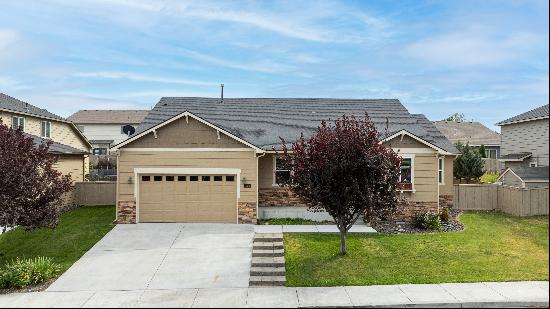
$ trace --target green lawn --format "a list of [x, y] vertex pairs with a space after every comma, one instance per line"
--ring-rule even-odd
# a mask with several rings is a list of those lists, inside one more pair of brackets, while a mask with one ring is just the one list
[[305, 219], [299, 218], [272, 218], [270, 219], [262, 219], [260, 223], [260, 224], [271, 225], [313, 225], [326, 224], [329, 222], [322, 222]]
[[39, 229], [31, 232], [27, 232], [19, 228], [0, 235], [0, 267], [6, 263], [17, 258], [27, 258], [39, 256], [51, 257], [55, 262], [60, 264], [63, 272], [67, 269], [75, 262], [98, 241], [113, 227], [112, 223], [115, 217], [115, 210], [114, 206], [99, 206], [95, 207], [84, 207], [75, 209], [62, 215], [60, 222], [56, 229]]
[[287, 286], [321, 286], [420, 283], [500, 281], [533, 280], [549, 280], [549, 249], [548, 216], [523, 218], [497, 213], [470, 212], [462, 215], [460, 219], [465, 225], [465, 230], [461, 232], [412, 235], [348, 234], [348, 255], [344, 257], [339, 254], [339, 239], [337, 234], [285, 234], [284, 239], [286, 266]]

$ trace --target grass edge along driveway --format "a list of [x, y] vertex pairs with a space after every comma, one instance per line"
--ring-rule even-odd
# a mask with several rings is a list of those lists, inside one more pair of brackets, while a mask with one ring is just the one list
[[500, 213], [468, 212], [462, 215], [460, 219], [465, 225], [465, 230], [461, 232], [405, 235], [361, 234], [348, 234], [348, 255], [343, 257], [339, 253], [339, 239], [337, 234], [284, 234], [287, 286], [296, 286], [383, 285], [389, 284], [498, 281], [548, 280], [549, 245], [548, 228], [548, 216], [524, 217], [516, 217]]
[[56, 229], [41, 228], [28, 233], [20, 227], [0, 235], [0, 268], [6, 263], [18, 258], [31, 258], [39, 256], [50, 257], [55, 262], [61, 265], [62, 274], [107, 233], [113, 228], [113, 221], [115, 217], [115, 206], [94, 206], [90, 207], [82, 207], [71, 210], [63, 214]]

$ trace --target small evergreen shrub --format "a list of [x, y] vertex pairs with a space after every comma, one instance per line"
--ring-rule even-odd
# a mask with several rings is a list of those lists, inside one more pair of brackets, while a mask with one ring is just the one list
[[38, 284], [55, 277], [60, 273], [61, 269], [59, 265], [53, 262], [51, 258], [43, 257], [37, 257], [33, 259], [17, 259], [5, 265], [0, 271], [0, 288], [23, 288], [31, 285]]
[[496, 183], [499, 176], [500, 176], [499, 172], [486, 172], [485, 174], [481, 176], [480, 181], [483, 183]]
[[415, 216], [414, 219], [414, 224], [417, 228], [427, 230], [439, 231], [441, 228], [441, 220], [439, 214], [432, 212], [423, 212], [425, 213], [420, 213]]
[[446, 207], [444, 207], [441, 212], [440, 214], [440, 218], [442, 222], [449, 222], [450, 217], [450, 213], [448, 208]]

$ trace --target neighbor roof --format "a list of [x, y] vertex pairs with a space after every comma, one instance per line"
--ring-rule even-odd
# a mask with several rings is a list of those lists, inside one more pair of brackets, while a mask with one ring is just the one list
[[521, 114], [510, 118], [495, 124], [500, 126], [513, 123], [529, 121], [541, 119], [545, 119], [549, 118], [549, 104], [542, 106]]
[[314, 98], [227, 98], [222, 101], [218, 98], [190, 97], [163, 97], [149, 113], [137, 129], [134, 137], [147, 130], [167, 120], [183, 113], [188, 112], [264, 150], [270, 150], [274, 147], [279, 147], [281, 143], [280, 136], [289, 142], [298, 138], [302, 132], [307, 136], [315, 131], [322, 120], [333, 120], [343, 115], [363, 117], [366, 111], [368, 113], [382, 137], [389, 136], [401, 130], [405, 130], [451, 153], [458, 153], [454, 146], [446, 139], [428, 119], [422, 115], [412, 115], [397, 99], [336, 99]]
[[499, 160], [504, 161], [523, 161], [523, 160], [532, 156], [532, 153], [530, 152], [521, 152], [517, 153], [513, 153], [502, 155]]
[[[49, 146], [49, 150], [48, 152], [52, 154], [87, 154], [88, 152], [79, 149], [63, 144], [55, 142], [51, 142], [53, 143]], [[39, 137], [31, 134], [25, 133], [24, 134], [25, 136], [30, 137], [32, 138], [35, 145], [40, 145], [40, 144], [49, 142], [50, 140]]]
[[0, 109], [2, 109], [33, 115], [38, 117], [47, 118], [63, 121], [67, 121], [66, 119], [50, 112], [45, 109], [42, 109], [26, 102], [17, 99], [3, 93], [0, 93]]
[[507, 172], [511, 171], [520, 178], [523, 182], [548, 182], [549, 178], [549, 169], [548, 165], [543, 167], [517, 167], [509, 168], [498, 178], [501, 179]]
[[500, 134], [491, 130], [479, 122], [465, 122], [443, 121], [435, 121], [434, 123], [441, 133], [442, 133], [453, 143], [459, 142], [466, 143], [468, 142], [471, 145], [500, 145], [501, 141], [501, 137]]
[[148, 110], [80, 110], [67, 118], [74, 123], [81, 124], [137, 124], [141, 123], [148, 113]]

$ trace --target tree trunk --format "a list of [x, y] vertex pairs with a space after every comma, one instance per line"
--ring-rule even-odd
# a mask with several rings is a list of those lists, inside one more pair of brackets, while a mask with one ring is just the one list
[[346, 234], [346, 231], [344, 231], [340, 230], [341, 249], [341, 253], [342, 255], [346, 255], [347, 253]]

